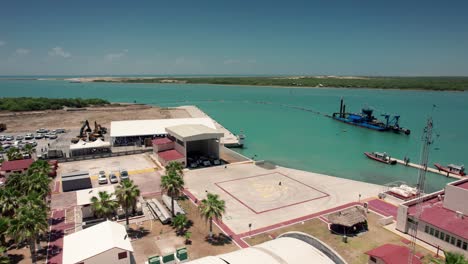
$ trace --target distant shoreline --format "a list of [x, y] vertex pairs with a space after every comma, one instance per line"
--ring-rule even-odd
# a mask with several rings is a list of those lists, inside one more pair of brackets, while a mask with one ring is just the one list
[[387, 90], [420, 91], [455, 91], [462, 92], [468, 90], [468, 77], [376, 77], [354, 76], [316, 76], [262, 77], [130, 77], [111, 77], [86, 77], [64, 78], [0, 78], [0, 80], [52, 80], [67, 81], [71, 83], [87, 83], [91, 82], [124, 83], [159, 84], [194, 84], [217, 85], [240, 86], [257, 86], [257, 87], [314, 89], [319, 88], [332, 88], [371, 89]]

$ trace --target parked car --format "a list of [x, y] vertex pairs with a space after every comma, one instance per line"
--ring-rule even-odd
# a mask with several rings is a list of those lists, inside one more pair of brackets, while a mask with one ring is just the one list
[[28, 142], [24, 142], [27, 146], [28, 144], [32, 146], [32, 147], [36, 147], [38, 145], [36, 141], [26, 141]]
[[57, 134], [58, 133], [65, 133], [65, 129], [61, 128], [55, 130]]
[[26, 134], [24, 138], [25, 140], [29, 140], [34, 139], [34, 135], [30, 133]]
[[35, 139], [43, 139], [44, 137], [44, 135], [42, 134], [36, 134]]
[[6, 136], [4, 135], [0, 135], [0, 141], [5, 141], [6, 140]]
[[110, 174], [109, 178], [111, 183], [118, 183], [118, 179], [116, 175], [114, 173], [110, 173]]
[[38, 133], [43, 133], [44, 134], [49, 132], [50, 131], [44, 128], [41, 128], [35, 131]]
[[106, 175], [104, 171], [100, 171], [99, 174], [98, 179], [98, 183], [101, 184], [107, 184], [108, 182], [107, 176]]
[[58, 136], [55, 134], [46, 134], [46, 138], [48, 136], [49, 139], [57, 139]]
[[24, 138], [25, 137], [21, 135], [17, 135], [16, 138], [16, 140], [23, 140]]
[[5, 140], [8, 141], [13, 141], [14, 139], [14, 137], [12, 136], [6, 136]]
[[128, 171], [125, 169], [121, 169], [120, 172], [120, 177], [121, 181], [124, 180], [130, 179], [129, 178]]

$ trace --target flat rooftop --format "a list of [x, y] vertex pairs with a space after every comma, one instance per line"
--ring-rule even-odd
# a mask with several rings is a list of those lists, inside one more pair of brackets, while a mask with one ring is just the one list
[[142, 120], [112, 121], [110, 127], [110, 137], [146, 136], [151, 135], [167, 135], [166, 128], [181, 125], [203, 125], [213, 129], [217, 129], [211, 118], [176, 118], [174, 119], [164, 119]]

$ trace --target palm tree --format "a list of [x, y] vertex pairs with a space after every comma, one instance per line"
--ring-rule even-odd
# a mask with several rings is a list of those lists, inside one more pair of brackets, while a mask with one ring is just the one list
[[10, 227], [8, 233], [15, 239], [16, 243], [20, 243], [26, 240], [29, 244], [31, 255], [32, 262], [36, 264], [36, 242], [40, 234], [46, 232], [48, 229], [48, 225], [46, 211], [39, 208], [34, 207], [24, 206], [25, 207], [20, 207], [16, 215], [11, 221]]
[[172, 161], [174, 162], [169, 162], [169, 164], [165, 166], [166, 170], [166, 174], [176, 173], [177, 175], [182, 176], [183, 176], [183, 172], [184, 166], [183, 167], [182, 163], [175, 161], [176, 162]]
[[50, 184], [52, 180], [53, 179], [49, 178], [47, 174], [44, 174], [38, 170], [34, 170], [32, 171], [28, 171], [28, 174], [23, 177], [23, 181], [22, 188], [23, 191], [31, 192], [35, 192], [39, 194], [41, 194], [44, 199], [51, 192], [50, 188]]
[[0, 264], [10, 264], [10, 259], [5, 255], [6, 249], [5, 247], [0, 247]]
[[204, 219], [210, 222], [210, 229], [209, 233], [210, 239], [212, 236], [212, 226], [213, 218], [217, 220], [220, 219], [225, 212], [225, 201], [219, 199], [219, 197], [217, 194], [207, 193], [207, 198], [202, 200], [200, 205], [199, 207], [200, 213]]
[[5, 217], [0, 217], [0, 247], [6, 245], [6, 237], [7, 233], [10, 223], [10, 219]]
[[171, 197], [171, 204], [172, 214], [173, 218], [175, 216], [174, 207], [174, 199], [180, 196], [184, 188], [184, 181], [182, 177], [177, 174], [173, 172], [170, 173], [161, 177], [161, 187], [163, 191], [167, 193], [167, 195]]
[[38, 173], [48, 176], [51, 170], [51, 166], [50, 165], [47, 161], [43, 160], [38, 160], [31, 164], [31, 165], [28, 170], [28, 172], [29, 174]]
[[465, 258], [463, 254], [454, 252], [444, 252], [445, 258], [445, 263], [448, 264], [468, 264], [468, 262]]
[[19, 192], [15, 189], [9, 186], [7, 181], [7, 186], [4, 187], [6, 188], [0, 189], [0, 212], [2, 216], [13, 216], [15, 211], [18, 207], [18, 199], [20, 196], [20, 192]]
[[17, 191], [22, 191], [24, 176], [22, 173], [16, 173], [18, 172], [11, 174], [8, 178], [6, 182], [6, 188]]
[[101, 191], [98, 193], [98, 197], [94, 196], [91, 198], [92, 208], [94, 212], [97, 217], [104, 217], [108, 219], [113, 215], [118, 205], [116, 201], [112, 199], [112, 195], [108, 193], [105, 191]]
[[115, 194], [117, 198], [119, 203], [124, 209], [125, 210], [126, 224], [127, 228], [129, 226], [128, 209], [130, 207], [134, 208], [134, 206], [140, 194], [140, 190], [139, 190], [137, 185], [134, 185], [133, 181], [131, 180], [126, 179], [122, 181], [121, 181], [119, 186], [117, 186]]
[[35, 151], [34, 147], [30, 144], [26, 144], [23, 150], [26, 153], [32, 157], [32, 155]]
[[178, 234], [183, 234], [186, 227], [187, 227], [188, 221], [187, 217], [185, 215], [181, 214], [175, 216], [172, 221], [172, 224]]
[[9, 161], [14, 160], [22, 159], [22, 156], [18, 148], [12, 147], [10, 148], [9, 148], [6, 154]]

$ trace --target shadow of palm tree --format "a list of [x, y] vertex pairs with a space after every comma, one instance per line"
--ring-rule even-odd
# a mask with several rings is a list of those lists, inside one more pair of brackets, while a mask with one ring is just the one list
[[23, 259], [24, 261], [24, 255], [20, 254], [8, 254], [8, 257], [10, 261], [10, 264], [15, 264], [20, 263]]
[[211, 239], [209, 236], [207, 236], [205, 237], [205, 241], [215, 246], [221, 246], [232, 243], [232, 238], [222, 233], [218, 233], [220, 234], [214, 234]]
[[138, 239], [147, 236], [149, 233], [150, 235], [150, 231], [144, 228], [145, 227], [141, 227], [137, 229], [130, 228], [127, 230], [128, 236], [132, 239]]

